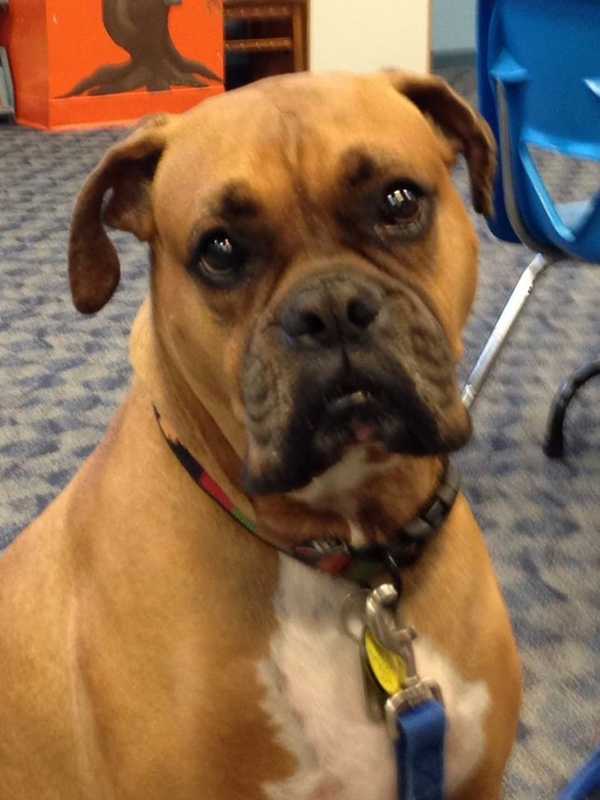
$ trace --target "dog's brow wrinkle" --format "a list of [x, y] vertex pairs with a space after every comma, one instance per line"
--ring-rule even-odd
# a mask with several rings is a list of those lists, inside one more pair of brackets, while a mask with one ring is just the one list
[[279, 139], [282, 156], [290, 171], [299, 174], [299, 167], [301, 170], [301, 163], [303, 159], [303, 139], [302, 122], [297, 113], [288, 109], [279, 109], [280, 119], [280, 132]]
[[258, 200], [247, 186], [242, 183], [231, 183], [224, 188], [221, 193], [220, 198], [217, 204], [220, 215], [224, 217], [234, 218], [245, 217], [254, 217], [258, 215], [260, 210], [260, 204]]
[[279, 149], [282, 161], [291, 181], [292, 190], [303, 217], [311, 227], [312, 236], [315, 236], [316, 225], [319, 215], [318, 209], [311, 200], [310, 193], [305, 176], [310, 172], [306, 162], [309, 151], [304, 144], [311, 135], [312, 131], [299, 113], [295, 110], [275, 104], [279, 114]]
[[378, 165], [369, 153], [359, 148], [353, 148], [345, 153], [342, 157], [342, 173], [346, 182], [352, 187], [356, 187], [374, 177], [378, 170]]

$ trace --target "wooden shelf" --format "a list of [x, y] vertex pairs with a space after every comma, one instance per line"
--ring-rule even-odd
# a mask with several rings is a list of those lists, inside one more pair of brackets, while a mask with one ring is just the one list
[[278, 51], [291, 51], [293, 48], [293, 43], [291, 37], [279, 37], [275, 38], [230, 40], [225, 43], [225, 49], [229, 52], [255, 52]]
[[244, 20], [287, 19], [291, 17], [293, 8], [289, 5], [274, 5], [272, 6], [265, 6], [260, 8], [254, 7], [247, 8], [243, 7], [232, 8], [224, 7], [224, 17], [226, 21], [235, 20]]
[[[254, 65], [247, 68], [248, 80], [289, 71], [301, 71], [307, 68], [308, 60], [308, 0], [224, 0], [223, 8], [225, 27], [225, 51], [229, 54], [263, 54], [263, 58], [257, 57]], [[266, 57], [270, 52], [272, 57]]]

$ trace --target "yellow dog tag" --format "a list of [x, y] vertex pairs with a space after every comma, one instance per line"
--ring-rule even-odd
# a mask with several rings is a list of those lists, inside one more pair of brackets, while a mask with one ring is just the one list
[[401, 656], [383, 647], [367, 628], [364, 635], [364, 645], [366, 657], [371, 673], [379, 686], [390, 697], [396, 694], [404, 687], [406, 680], [406, 665]]

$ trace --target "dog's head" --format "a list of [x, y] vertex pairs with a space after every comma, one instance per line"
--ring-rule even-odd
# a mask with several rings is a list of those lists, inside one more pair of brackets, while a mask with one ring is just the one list
[[438, 454], [457, 449], [467, 441], [471, 424], [459, 397], [455, 369], [462, 352], [461, 336], [476, 287], [477, 244], [472, 225], [450, 177], [457, 153], [467, 157], [475, 210], [489, 213], [495, 158], [493, 139], [484, 121], [440, 79], [390, 71], [365, 77], [301, 75], [270, 79], [210, 100], [183, 116], [154, 119], [111, 149], [85, 185], [75, 209], [70, 250], [70, 278], [75, 305], [83, 312], [95, 312], [107, 302], [119, 281], [119, 262], [102, 223], [131, 232], [151, 245], [154, 321], [167, 352], [192, 389], [200, 395], [208, 382], [225, 415], [236, 419], [246, 435], [245, 483], [252, 494], [295, 490], [340, 460], [350, 447], [369, 445], [383, 453]]

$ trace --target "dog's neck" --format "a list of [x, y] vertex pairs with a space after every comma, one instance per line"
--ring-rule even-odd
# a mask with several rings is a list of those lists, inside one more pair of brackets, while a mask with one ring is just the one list
[[[158, 409], [169, 437], [182, 443], [229, 497], [232, 504], [250, 518], [255, 518], [259, 535], [276, 545], [286, 547], [311, 540], [336, 537], [358, 546], [371, 542], [383, 543], [400, 528], [412, 520], [431, 498], [439, 483], [443, 468], [441, 458], [385, 457], [368, 448], [352, 450], [343, 461], [297, 492], [251, 498], [243, 491], [241, 478], [243, 466], [243, 436], [235, 441], [202, 399], [191, 388], [172, 359], [165, 357], [164, 347], [152, 323], [149, 302], [140, 309], [132, 337], [131, 358], [137, 378], [143, 382], [149, 397]], [[174, 469], [182, 468], [173, 457]]]
[[[147, 299], [136, 317], [130, 343], [130, 357], [136, 378], [142, 382], [150, 402], [154, 404], [161, 416], [162, 423], [170, 437], [181, 441], [236, 504], [248, 516], [254, 516], [253, 504], [241, 489], [241, 474], [242, 468], [240, 436], [232, 436], [231, 429], [226, 431], [209, 409], [208, 404], [193, 391], [174, 361], [165, 354], [165, 346], [157, 334], [153, 320], [150, 300]], [[173, 458], [174, 467], [180, 469], [179, 463]]]
[[334, 467], [303, 489], [290, 495], [267, 496], [254, 500], [258, 517], [265, 529], [277, 538], [283, 535], [296, 544], [313, 539], [337, 537], [359, 547], [376, 542], [384, 545], [404, 526], [413, 520], [432, 498], [439, 484], [443, 469], [443, 461], [437, 458], [414, 458], [406, 456], [394, 456], [385, 463], [378, 464], [378, 470], [366, 464], [368, 454], [359, 450], [350, 453], [340, 466], [354, 471], [354, 480], [346, 485]]

